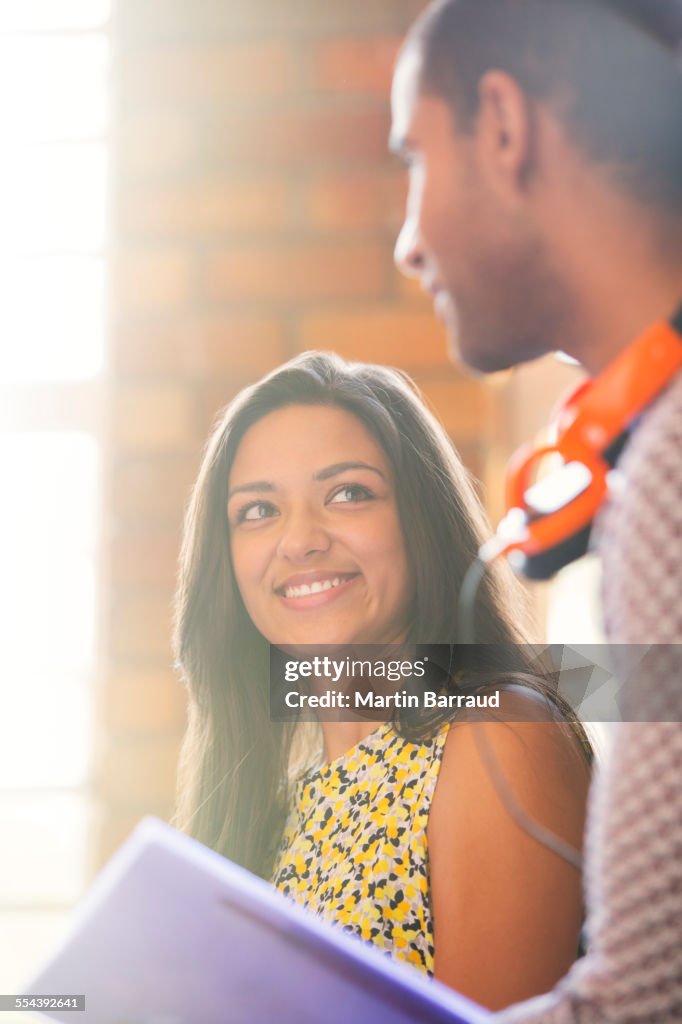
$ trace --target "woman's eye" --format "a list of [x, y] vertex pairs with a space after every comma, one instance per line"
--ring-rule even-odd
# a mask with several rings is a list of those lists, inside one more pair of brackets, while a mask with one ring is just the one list
[[275, 506], [268, 502], [255, 502], [246, 506], [239, 511], [237, 518], [237, 522], [254, 522], [273, 517], [278, 514]]
[[367, 488], [360, 485], [346, 485], [334, 493], [330, 499], [329, 503], [346, 503], [371, 500], [373, 496], [371, 491]]

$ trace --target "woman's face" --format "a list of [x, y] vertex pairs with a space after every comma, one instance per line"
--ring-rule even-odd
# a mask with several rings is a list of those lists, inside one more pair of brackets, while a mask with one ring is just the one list
[[272, 643], [315, 643], [326, 644], [399, 642], [405, 638], [411, 591], [411, 576], [397, 507], [393, 471], [381, 446], [355, 416], [337, 407], [294, 405], [270, 413], [247, 430], [236, 453], [228, 484], [228, 514], [234, 570], [241, 597], [257, 629]]

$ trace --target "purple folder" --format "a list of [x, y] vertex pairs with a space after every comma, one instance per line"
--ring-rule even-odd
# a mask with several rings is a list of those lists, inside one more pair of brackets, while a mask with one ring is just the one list
[[84, 994], [86, 1011], [50, 1011], [53, 1018], [77, 1024], [306, 1024], [476, 1024], [491, 1019], [489, 1013], [407, 965], [403, 965], [293, 903], [262, 880], [158, 820], [146, 818], [98, 876], [74, 917], [70, 931], [55, 954], [24, 989], [28, 994]]

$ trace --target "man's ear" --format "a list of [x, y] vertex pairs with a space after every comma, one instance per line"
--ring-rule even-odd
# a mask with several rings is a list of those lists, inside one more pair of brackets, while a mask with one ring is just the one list
[[492, 185], [512, 198], [525, 190], [532, 167], [534, 152], [533, 132], [534, 128], [533, 112], [530, 99], [514, 78], [501, 70], [490, 70], [483, 75], [478, 84], [479, 107], [476, 119], [476, 140], [479, 157]]

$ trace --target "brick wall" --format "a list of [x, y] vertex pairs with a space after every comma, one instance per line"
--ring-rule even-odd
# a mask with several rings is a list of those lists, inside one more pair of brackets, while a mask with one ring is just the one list
[[183, 695], [170, 666], [170, 609], [183, 506], [198, 463], [201, 446], [218, 410], [244, 385], [289, 356], [311, 347], [331, 348], [346, 356], [397, 364], [414, 373], [472, 468], [481, 477], [500, 466], [495, 440], [500, 428], [490, 386], [465, 377], [447, 364], [443, 331], [425, 300], [393, 269], [392, 252], [404, 201], [403, 172], [386, 152], [390, 71], [401, 35], [422, 4], [413, 0], [239, 0], [118, 0], [115, 54], [114, 238], [117, 252], [112, 309], [112, 419], [108, 453], [105, 666], [99, 705], [96, 792], [102, 813], [95, 860], [105, 857], [144, 811], [169, 815], [173, 797], [175, 760], [183, 724]]

